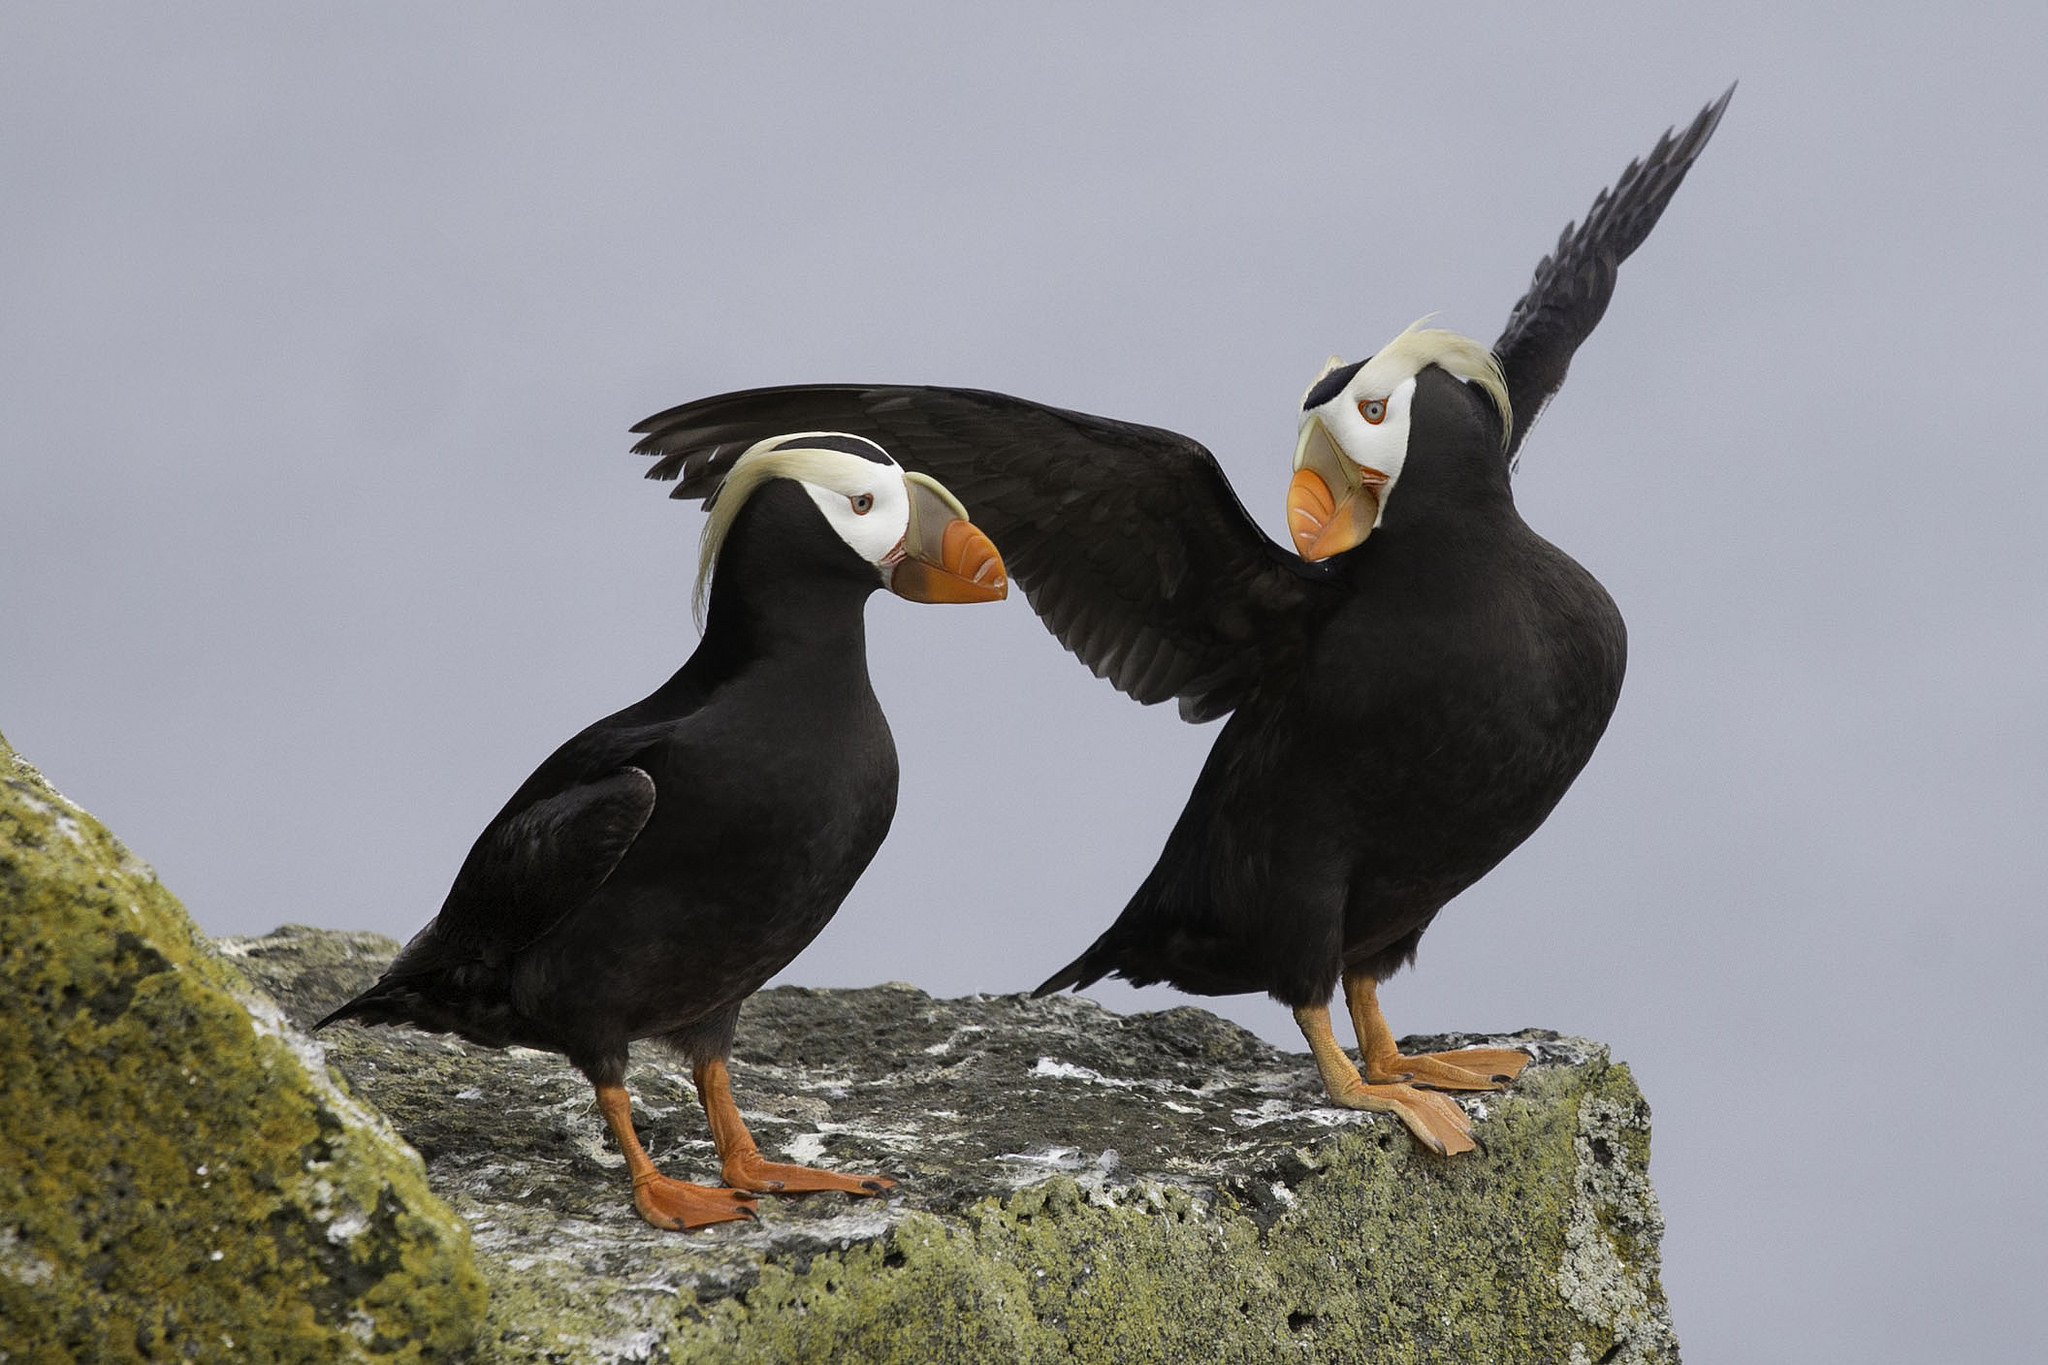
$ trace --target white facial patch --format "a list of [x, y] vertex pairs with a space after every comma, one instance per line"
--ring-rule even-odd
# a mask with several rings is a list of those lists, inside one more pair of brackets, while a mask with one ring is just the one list
[[[1344, 454], [1358, 464], [1382, 473], [1387, 480], [1379, 495], [1382, 508], [1405, 463], [1417, 377], [1412, 373], [1390, 384], [1387, 374], [1374, 375], [1374, 366], [1369, 362], [1345, 389], [1339, 400], [1322, 409], [1322, 418]], [[1385, 402], [1384, 412], [1379, 422], [1370, 422], [1360, 407], [1376, 400]]]
[[853, 455], [842, 455], [843, 468], [811, 466], [799, 481], [839, 536], [866, 561], [879, 566], [903, 540], [909, 525], [909, 500], [900, 467], [876, 463]]
[[[785, 477], [801, 484], [838, 535], [866, 561], [879, 567], [903, 539], [910, 524], [910, 501], [905, 472], [876, 443], [841, 432], [788, 433], [755, 443], [736, 460], [707, 506], [709, 515], [701, 541], [693, 607], [701, 626], [714, 566], [739, 510], [765, 482]], [[880, 460], [846, 450], [848, 443], [876, 453]]]
[[[1379, 527], [1405, 462], [1412, 424], [1414, 397], [1420, 372], [1432, 365], [1484, 391], [1500, 416], [1503, 448], [1512, 429], [1509, 399], [1497, 358], [1476, 342], [1451, 331], [1423, 328], [1418, 322], [1405, 330], [1343, 380], [1341, 391], [1303, 411], [1295, 458], [1296, 471], [1309, 469], [1330, 483], [1329, 494], [1343, 499], [1350, 488], [1377, 483], [1374, 528]], [[1304, 404], [1317, 396], [1339, 371], [1330, 364], [1304, 397]]]

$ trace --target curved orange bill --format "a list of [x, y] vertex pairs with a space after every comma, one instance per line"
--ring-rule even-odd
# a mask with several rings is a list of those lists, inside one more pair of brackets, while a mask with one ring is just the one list
[[903, 556], [890, 571], [888, 587], [898, 595], [912, 601], [939, 603], [969, 603], [1001, 600], [1007, 596], [1008, 574], [998, 551], [988, 536], [966, 519], [964, 509], [937, 481], [918, 473], [906, 472], [905, 481], [910, 493], [911, 514], [901, 551]]
[[1369, 535], [1378, 517], [1380, 503], [1373, 485], [1361, 480], [1340, 499], [1334, 498], [1325, 479], [1312, 469], [1300, 469], [1292, 476], [1287, 501], [1287, 524], [1300, 557], [1312, 561], [1325, 559], [1354, 547]]
[[1318, 415], [1304, 420], [1294, 459], [1295, 472], [1287, 496], [1287, 524], [1299, 555], [1310, 561], [1327, 559], [1364, 541], [1377, 524], [1381, 508], [1381, 490], [1391, 481], [1386, 473], [1354, 461], [1343, 450]]

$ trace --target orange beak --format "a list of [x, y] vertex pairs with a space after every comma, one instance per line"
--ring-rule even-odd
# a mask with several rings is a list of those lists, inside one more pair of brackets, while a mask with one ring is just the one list
[[992, 541], [970, 522], [956, 519], [945, 525], [937, 555], [930, 561], [909, 555], [893, 569], [889, 585], [892, 591], [908, 600], [931, 603], [969, 603], [1001, 600], [1007, 596], [1008, 581], [1005, 567]]
[[969, 603], [1001, 600], [1007, 596], [1008, 580], [1005, 566], [993, 542], [966, 518], [964, 509], [938, 481], [914, 472], [905, 472], [911, 499], [910, 521], [901, 548], [902, 558], [889, 569], [888, 588], [908, 600], [933, 603]]
[[1385, 475], [1368, 467], [1356, 466], [1358, 478], [1341, 499], [1333, 496], [1327, 482], [1317, 471], [1304, 468], [1294, 473], [1287, 499], [1287, 523], [1298, 553], [1310, 562], [1330, 557], [1354, 547], [1369, 535], [1377, 520], [1380, 504], [1377, 490], [1387, 482]]
[[1388, 474], [1355, 461], [1344, 452], [1318, 414], [1305, 418], [1294, 458], [1294, 473], [1287, 499], [1287, 524], [1298, 553], [1307, 561], [1323, 560], [1350, 549], [1366, 539], [1378, 522], [1385, 488], [1391, 481]]

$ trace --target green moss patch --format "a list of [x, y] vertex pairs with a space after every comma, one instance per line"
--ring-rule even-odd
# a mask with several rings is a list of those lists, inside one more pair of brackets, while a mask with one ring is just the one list
[[770, 1266], [750, 1291], [720, 1300], [676, 1332], [671, 1349], [678, 1362], [858, 1362], [891, 1365], [940, 1360], [1142, 1364], [1153, 1362], [1651, 1362], [1678, 1358], [1655, 1273], [1657, 1218], [1642, 1173], [1588, 1161], [1595, 1144], [1621, 1152], [1623, 1134], [1648, 1122], [1625, 1068], [1538, 1071], [1525, 1093], [1496, 1101], [1485, 1153], [1449, 1162], [1426, 1156], [1393, 1129], [1343, 1133], [1316, 1148], [1295, 1183], [1268, 1186], [1281, 1208], [1275, 1218], [1224, 1193], [1209, 1200], [1156, 1184], [1089, 1190], [1067, 1177], [972, 1207], [959, 1221], [912, 1214], [875, 1244], [817, 1258], [797, 1273]]
[[459, 1353], [484, 1313], [485, 1293], [464, 1228], [428, 1188], [420, 1162], [379, 1120], [350, 1100], [280, 1014], [200, 937], [174, 896], [95, 819], [66, 800], [0, 739], [0, 986], [10, 1002], [0, 1013], [0, 1309], [6, 1360], [435, 1360]]

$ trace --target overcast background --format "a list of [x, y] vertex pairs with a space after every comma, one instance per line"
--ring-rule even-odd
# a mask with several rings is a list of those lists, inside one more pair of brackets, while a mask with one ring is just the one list
[[[1299, 394], [1331, 350], [1355, 360], [1423, 312], [1490, 342], [1541, 255], [1627, 162], [1739, 77], [1736, 100], [1524, 452], [1523, 513], [1606, 582], [1632, 626], [1630, 683], [1601, 751], [1547, 827], [1445, 914], [1385, 999], [1397, 1032], [1543, 1026], [1607, 1040], [1652, 1100], [1670, 1303], [1693, 1361], [2036, 1360], [2048, 1263], [2044, 1093], [2028, 1049], [2043, 1040], [2044, 595], [2042, 402], [2048, 25], [2039, 7], [1531, 6], [1203, 6], [102, 7], [11, 3], [0, 18], [0, 729], [151, 862], [210, 932], [258, 933], [287, 920], [408, 935], [431, 915], [482, 822], [556, 742], [661, 682], [694, 645], [687, 602], [701, 513], [643, 481], [625, 428], [671, 403], [743, 386], [842, 379], [977, 385], [1192, 433], [1214, 449], [1252, 512], [1278, 537]], [[949, 610], [876, 599], [869, 650], [905, 772], [895, 833], [840, 917], [783, 979], [821, 985], [907, 979], [937, 994], [1025, 990], [1088, 944], [1148, 869], [1216, 731], [1127, 701], [1058, 650], [1022, 602]], [[1287, 1047], [1300, 1042], [1278, 1005], [1244, 997], [1207, 1003]], [[1123, 1011], [1187, 1002], [1106, 983], [1091, 993]]]

